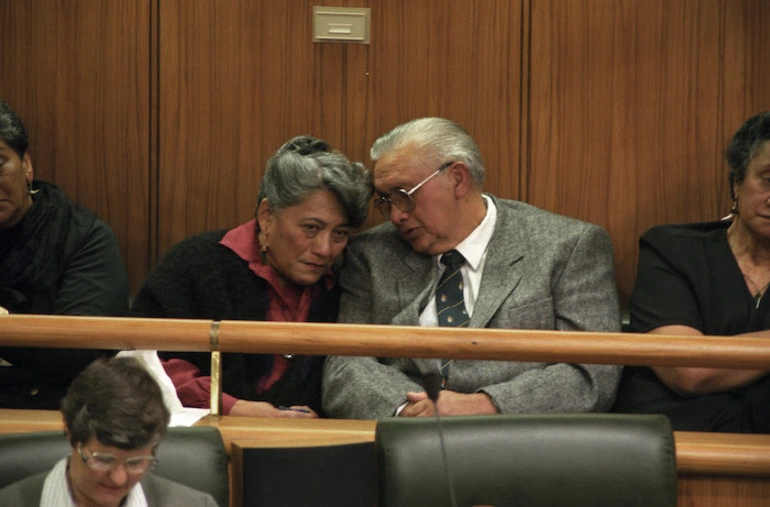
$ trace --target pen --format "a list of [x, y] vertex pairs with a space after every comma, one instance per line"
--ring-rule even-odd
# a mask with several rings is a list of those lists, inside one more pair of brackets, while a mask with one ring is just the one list
[[278, 409], [281, 410], [290, 410], [298, 412], [306, 413], [310, 413], [310, 410], [299, 408], [295, 408], [283, 406], [279, 406]]

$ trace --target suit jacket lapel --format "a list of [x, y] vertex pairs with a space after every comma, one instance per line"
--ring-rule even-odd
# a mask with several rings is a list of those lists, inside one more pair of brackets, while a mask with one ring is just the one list
[[[470, 327], [485, 327], [509, 295], [513, 292], [523, 276], [523, 265], [521, 261], [525, 254], [521, 246], [525, 241], [521, 234], [514, 212], [500, 204], [493, 196], [495, 200], [498, 214], [495, 230], [489, 244], [478, 297], [475, 303], [470, 323]], [[392, 318], [391, 323], [395, 325], [419, 325], [419, 314], [432, 296], [437, 282], [437, 275], [432, 256], [415, 254], [409, 245], [405, 243], [405, 251], [397, 266], [393, 267], [392, 276], [395, 277], [401, 311]]]
[[425, 255], [417, 255], [411, 250], [402, 256], [401, 263], [402, 269], [393, 275], [397, 277], [397, 287], [399, 303], [402, 310], [390, 321], [395, 325], [419, 325], [419, 315], [426, 304], [427, 300], [431, 295], [436, 281], [437, 271], [434, 267], [432, 257]]
[[514, 213], [502, 206], [495, 200], [498, 213], [495, 229], [487, 249], [487, 254], [477, 300], [476, 300], [470, 322], [470, 327], [486, 327], [490, 320], [494, 315], [508, 296], [513, 292], [523, 276], [523, 264], [524, 250], [520, 247], [523, 243]]

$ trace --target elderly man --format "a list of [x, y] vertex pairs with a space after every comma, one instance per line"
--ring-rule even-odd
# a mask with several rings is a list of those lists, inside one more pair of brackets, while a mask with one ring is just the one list
[[[484, 167], [477, 144], [463, 128], [447, 119], [425, 118], [404, 123], [378, 139], [371, 148], [377, 207], [389, 221], [351, 238], [340, 282], [343, 289], [339, 322], [354, 323], [435, 326], [461, 326], [516, 329], [620, 331], [619, 307], [614, 278], [612, 244], [602, 228], [545, 211], [520, 202], [500, 199], [483, 192]], [[441, 415], [604, 411], [612, 405], [621, 367], [606, 365], [531, 363], [467, 360], [448, 361], [419, 359], [330, 356], [324, 365], [323, 406], [329, 417], [372, 419], [391, 416], [431, 416], [437, 406]], [[424, 391], [423, 379], [430, 372], [440, 372], [442, 388], [435, 406]]]

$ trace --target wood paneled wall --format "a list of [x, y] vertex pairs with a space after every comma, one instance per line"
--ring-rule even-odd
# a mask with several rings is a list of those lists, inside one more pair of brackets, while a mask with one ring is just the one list
[[141, 281], [154, 257], [148, 242], [151, 221], [158, 218], [150, 215], [150, 31], [150, 0], [138, 1], [85, 0], [77, 2], [54, 0], [0, 0], [0, 95], [23, 120], [30, 135], [30, 151], [36, 178], [56, 183], [74, 200], [94, 210], [115, 231], [134, 287]]
[[537, 206], [600, 224], [609, 231], [615, 248], [617, 281], [622, 300], [626, 301], [635, 280], [638, 236], [654, 224], [718, 220], [729, 212], [731, 202], [723, 153], [727, 140], [749, 116], [770, 108], [770, 93], [766, 84], [770, 74], [770, 32], [770, 3], [759, 0], [738, 1], [726, 0], [569, 0], [563, 1], [533, 0], [531, 10], [530, 79], [527, 162], [521, 169], [527, 173], [527, 200]]
[[[160, 183], [159, 244], [162, 251], [186, 235], [217, 227], [230, 227], [251, 218], [266, 160], [288, 138], [305, 132], [325, 138], [352, 158], [369, 163], [368, 150], [375, 138], [399, 123], [418, 116], [439, 115], [455, 119], [477, 136], [490, 168], [506, 167], [504, 171], [490, 170], [489, 185], [510, 196], [518, 194], [518, 163], [509, 163], [518, 156], [520, 128], [521, 2], [500, 0], [406, 2], [390, 0], [344, 2], [348, 5], [372, 7], [372, 44], [312, 43], [312, 3], [305, 0], [258, 2], [231, 0], [211, 2], [161, 1], [160, 24]], [[325, 4], [341, 5], [329, 0]]]
[[[266, 159], [285, 139], [306, 132], [325, 138], [352, 158], [369, 163], [368, 148], [377, 136], [399, 123], [418, 116], [441, 115], [461, 123], [478, 140], [487, 166], [487, 191], [602, 225], [609, 231], [615, 246], [619, 291], [625, 303], [634, 281], [638, 236], [652, 224], [709, 220], [724, 216], [730, 204], [722, 152], [727, 139], [748, 115], [769, 109], [770, 35], [760, 29], [770, 24], [770, 4], [762, 0], [359, 0], [81, 0], [29, 0], [22, 2], [0, 0], [0, 95], [13, 106], [29, 126], [37, 176], [60, 184], [71, 196], [97, 211], [116, 230], [135, 290], [158, 257], [181, 238], [209, 229], [230, 227], [250, 219]], [[312, 5], [369, 6], [372, 10], [372, 44], [312, 43]]]

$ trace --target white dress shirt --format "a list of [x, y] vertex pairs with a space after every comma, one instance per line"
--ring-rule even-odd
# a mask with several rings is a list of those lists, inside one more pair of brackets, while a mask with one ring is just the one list
[[[472, 316], [474, 305], [477, 298], [483, 272], [488, 246], [494, 231], [497, 215], [496, 205], [488, 196], [483, 195], [487, 210], [485, 216], [479, 225], [463, 240], [454, 248], [467, 260], [460, 270], [464, 284], [463, 294], [465, 306], [469, 316]], [[431, 298], [419, 318], [420, 326], [433, 327], [438, 327], [437, 308], [435, 298]], [[446, 267], [440, 262], [441, 254], [434, 256], [438, 274], [437, 281]]]

